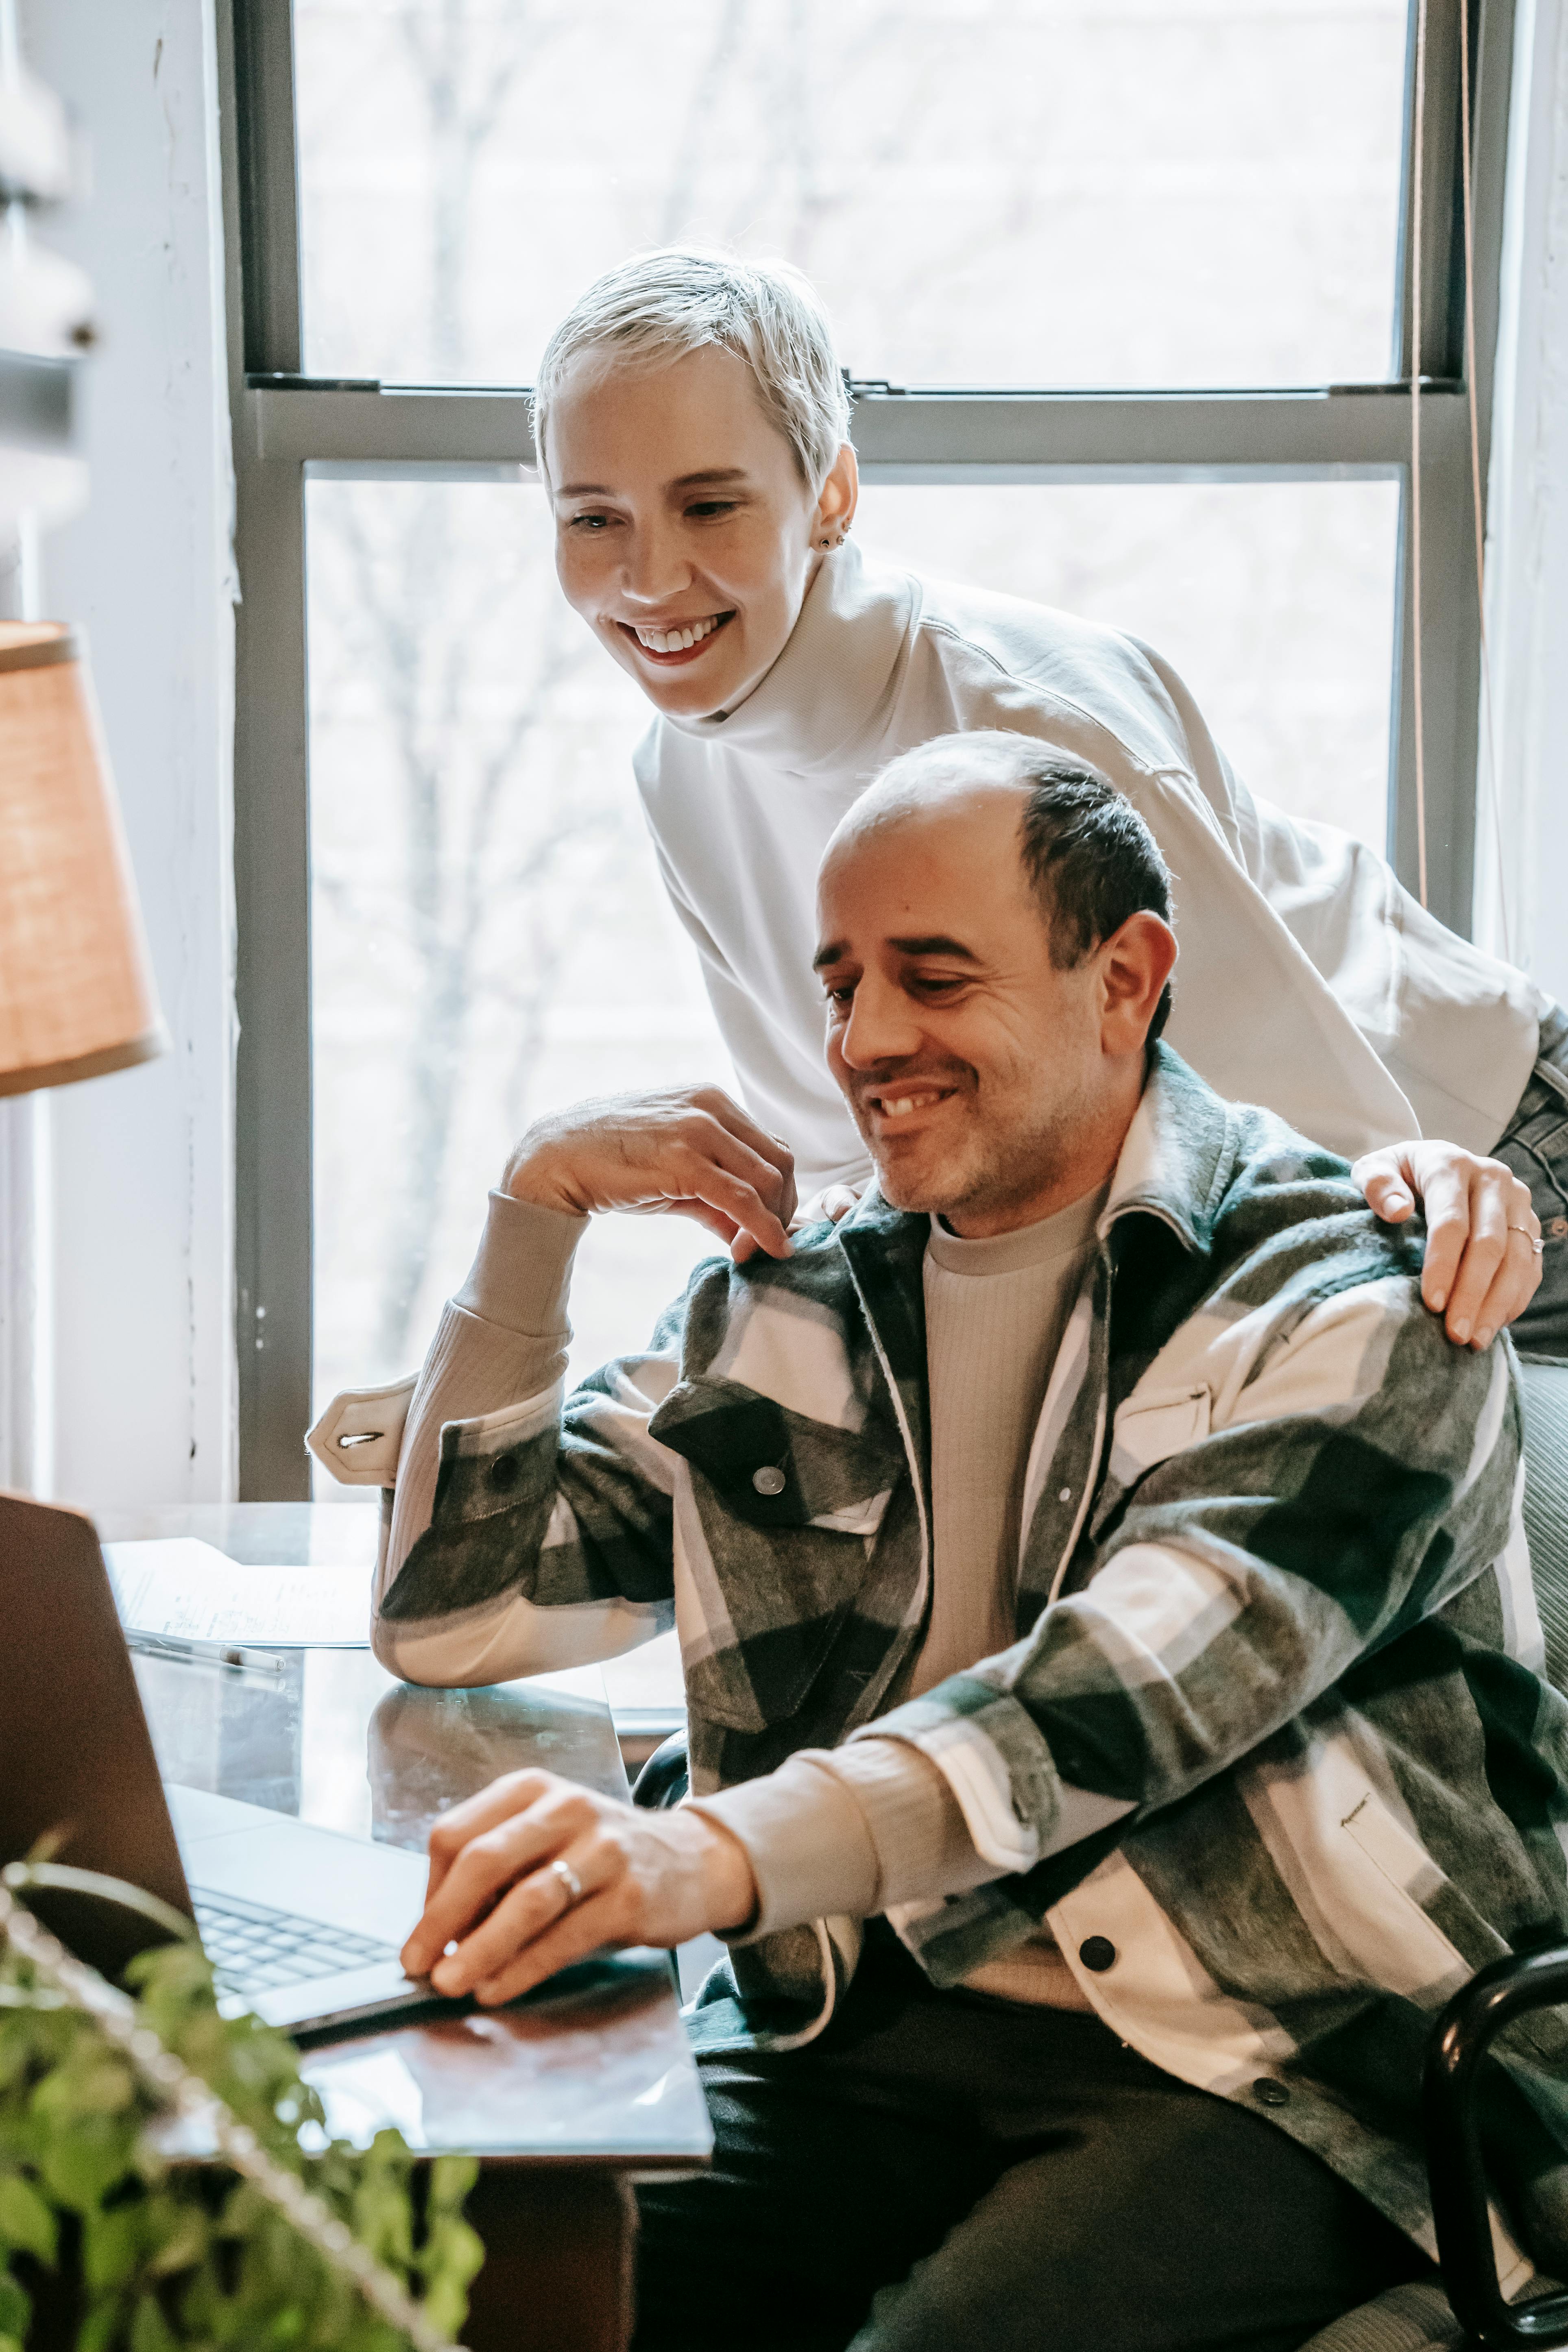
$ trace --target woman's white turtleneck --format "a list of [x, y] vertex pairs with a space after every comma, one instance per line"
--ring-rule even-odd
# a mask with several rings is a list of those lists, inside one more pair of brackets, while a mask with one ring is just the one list
[[669, 893], [699, 950], [713, 1006], [753, 1115], [795, 1149], [805, 1188], [867, 1172], [864, 1150], [824, 1064], [821, 990], [813, 976], [816, 869], [832, 828], [878, 771], [894, 755], [947, 731], [1001, 727], [1027, 733], [1097, 767], [1128, 795], [1150, 824], [1173, 872], [1180, 957], [1169, 1041], [1223, 1096], [1268, 1105], [1304, 1134], [1347, 1155], [1426, 1131], [1489, 1150], [1511, 1115], [1532, 1069], [1542, 1001], [1528, 980], [1446, 931], [1405, 893], [1382, 858], [1332, 828], [1295, 823], [1251, 796], [1234, 776], [1182, 681], [1160, 657], [1130, 637], [1019, 600], [926, 581], [864, 558], [853, 542], [825, 558], [787, 646], [760, 686], [731, 714], [701, 720], [658, 719], [637, 753], [637, 777]]

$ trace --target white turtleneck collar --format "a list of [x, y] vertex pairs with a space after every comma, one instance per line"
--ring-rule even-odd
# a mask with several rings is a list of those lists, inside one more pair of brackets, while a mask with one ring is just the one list
[[919, 582], [900, 568], [867, 559], [852, 541], [825, 556], [807, 592], [794, 630], [773, 666], [733, 710], [698, 719], [660, 714], [663, 725], [702, 742], [721, 742], [785, 772], [807, 775], [840, 767], [856, 738], [884, 726], [905, 670], [921, 603]]

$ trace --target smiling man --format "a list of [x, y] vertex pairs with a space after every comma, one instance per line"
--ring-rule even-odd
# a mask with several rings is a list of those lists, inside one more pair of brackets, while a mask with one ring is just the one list
[[[1520, 1423], [1510, 1349], [1456, 1350], [1421, 1301], [1419, 1238], [1377, 1224], [1339, 1161], [1263, 1111], [1223, 1103], [1160, 1042], [1175, 952], [1163, 861], [1125, 797], [1021, 735], [941, 739], [895, 763], [837, 830], [821, 871], [817, 954], [831, 1066], [878, 1173], [847, 1220], [790, 1236], [789, 1156], [721, 1094], [600, 1101], [536, 1125], [512, 1152], [468, 1284], [449, 1307], [384, 1474], [396, 1476], [374, 1633], [381, 1659], [412, 1680], [474, 1685], [616, 1653], [676, 1621], [686, 1666], [692, 1796], [675, 1811], [643, 1813], [537, 1771], [510, 1776], [448, 1816], [432, 1836], [428, 1904], [404, 1958], [442, 1990], [504, 2001], [595, 1948], [721, 1934], [731, 1948], [692, 2013], [718, 2142], [710, 2176], [642, 2191], [638, 2352], [1289, 2352], [1348, 2306], [1426, 2270], [1433, 2233], [1418, 2147], [1419, 2059], [1435, 2007], [1496, 1953], [1568, 1927], [1562, 1849], [1568, 1711], [1530, 1668], [1541, 1640], [1515, 1506]], [[702, 1265], [651, 1344], [562, 1396], [571, 1254], [592, 1213], [681, 1209], [758, 1254]], [[1560, 2263], [1568, 2053], [1550, 2020], [1499, 2075], [1496, 2155], [1511, 2204], [1498, 2224]], [[357, 1409], [347, 1400], [314, 1435], [325, 1460]]]

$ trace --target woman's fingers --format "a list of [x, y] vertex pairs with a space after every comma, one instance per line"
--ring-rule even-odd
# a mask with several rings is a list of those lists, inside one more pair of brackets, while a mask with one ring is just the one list
[[1422, 1155], [1432, 1162], [1423, 1174], [1429, 1237], [1423, 1276], [1423, 1297], [1432, 1311], [1444, 1313], [1447, 1334], [1455, 1343], [1483, 1347], [1527, 1305], [1539, 1282], [1532, 1244], [1541, 1231], [1526, 1187], [1503, 1163], [1442, 1145], [1422, 1146]]
[[[1468, 1174], [1453, 1159], [1442, 1160], [1427, 1171], [1420, 1196], [1426, 1224], [1426, 1240], [1421, 1284], [1423, 1300], [1431, 1311], [1441, 1314], [1449, 1305], [1465, 1253], [1472, 1236], [1472, 1217]], [[1479, 1269], [1479, 1257], [1472, 1265]], [[1450, 1321], [1449, 1334], [1455, 1336]]]
[[1403, 1223], [1417, 1204], [1424, 1210], [1427, 1232], [1421, 1294], [1428, 1308], [1444, 1316], [1447, 1334], [1457, 1344], [1483, 1348], [1524, 1309], [1539, 1286], [1541, 1271], [1534, 1246], [1541, 1231], [1526, 1185], [1503, 1164], [1441, 1141], [1394, 1146], [1362, 1156], [1351, 1171], [1374, 1213], [1389, 1223]]
[[1352, 1178], [1360, 1187], [1374, 1214], [1386, 1223], [1402, 1223], [1415, 1213], [1416, 1202], [1407, 1156], [1408, 1147], [1393, 1145], [1363, 1155], [1352, 1164]]
[[1504, 1256], [1476, 1314], [1472, 1344], [1478, 1350], [1486, 1348], [1496, 1335], [1520, 1318], [1541, 1285], [1542, 1265], [1528, 1230], [1515, 1227], [1509, 1231]]

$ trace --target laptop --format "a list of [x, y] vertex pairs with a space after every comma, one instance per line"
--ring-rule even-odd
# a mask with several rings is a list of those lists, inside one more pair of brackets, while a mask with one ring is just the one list
[[[427, 1865], [414, 1853], [315, 1828], [271, 1811], [162, 1781], [95, 1529], [81, 1513], [0, 1494], [0, 1864], [23, 1860], [46, 1842], [53, 1861], [127, 1882], [195, 1922], [215, 1971], [219, 2008], [226, 2016], [250, 2011], [300, 2040], [361, 2021], [465, 2009], [404, 1974], [397, 1953], [422, 1909]], [[112, 1979], [135, 1949], [164, 1939], [160, 1931], [123, 1906], [59, 1893], [28, 1899], [71, 1949]]]

